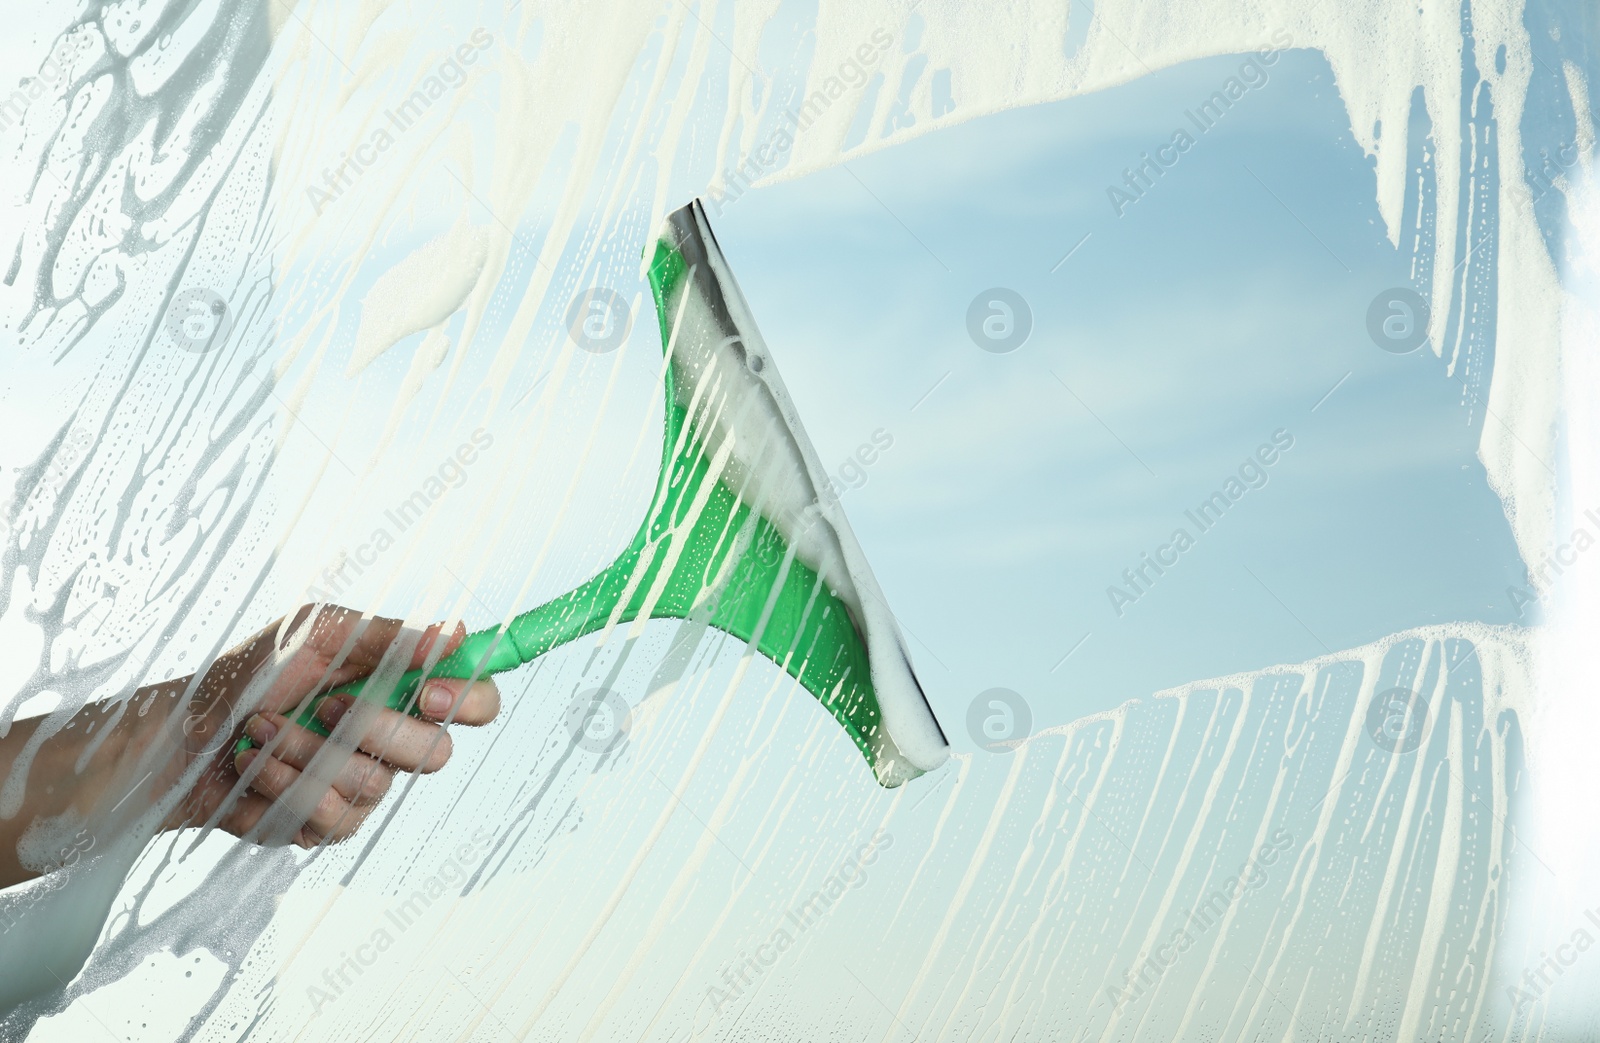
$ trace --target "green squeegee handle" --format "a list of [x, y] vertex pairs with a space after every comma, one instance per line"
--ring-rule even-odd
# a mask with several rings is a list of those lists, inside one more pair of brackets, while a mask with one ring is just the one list
[[[416, 716], [422, 716], [418, 696], [423, 678], [468, 678], [485, 676], [516, 668], [524, 662], [511, 638], [497, 626], [467, 636], [454, 652], [443, 658], [430, 670], [413, 669], [402, 674], [381, 701], [386, 707]], [[317, 716], [318, 707], [330, 696], [346, 694], [378, 701], [377, 693], [364, 693], [371, 678], [363, 678], [314, 697], [295, 718], [296, 724], [324, 738], [332, 732]], [[249, 736], [240, 736], [233, 755], [238, 755], [255, 746]]]

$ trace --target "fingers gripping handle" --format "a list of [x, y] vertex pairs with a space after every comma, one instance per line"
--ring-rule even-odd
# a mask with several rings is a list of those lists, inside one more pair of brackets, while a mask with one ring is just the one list
[[[318, 735], [326, 737], [332, 732], [317, 715], [317, 711], [329, 696], [348, 694], [381, 701], [390, 708], [420, 716], [420, 710], [416, 702], [416, 696], [423, 674], [422, 670], [412, 670], [405, 673], [384, 697], [380, 695], [375, 686], [371, 694], [366, 693], [367, 683], [366, 679], [350, 683], [313, 698], [295, 719], [296, 724]], [[235, 756], [254, 747], [254, 741], [247, 735], [242, 735], [235, 746]]]
[[[295, 724], [326, 738], [332, 730], [318, 718], [317, 711], [324, 701], [331, 696], [348, 694], [381, 703], [391, 709], [417, 716], [422, 714], [418, 695], [422, 682], [428, 678], [475, 678], [512, 669], [523, 662], [512, 639], [499, 626], [468, 635], [454, 653], [443, 658], [430, 670], [413, 669], [406, 672], [386, 691], [366, 678], [351, 682], [314, 697], [295, 718]], [[235, 746], [234, 757], [255, 746], [249, 735], [242, 735]]]

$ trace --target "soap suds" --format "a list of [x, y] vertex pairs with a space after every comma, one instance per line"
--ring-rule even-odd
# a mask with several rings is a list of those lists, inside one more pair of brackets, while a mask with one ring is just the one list
[[[380, 275], [362, 300], [361, 318], [346, 376], [356, 376], [397, 342], [422, 330], [435, 328], [460, 309], [483, 273], [490, 243], [487, 229], [458, 222], [451, 229], [426, 243]], [[437, 355], [441, 342], [438, 337], [423, 346], [431, 353]]]
[[[424, 330], [383, 437], [429, 399], [435, 366], [488, 356], [492, 401], [520, 366], [555, 361], [541, 405], [569, 393], [571, 346], [543, 337], [540, 314], [588, 277], [604, 239], [649, 227], [686, 199], [705, 192], [880, 27], [894, 38], [856, 156], [974, 116], [1107, 88], [1189, 60], [1261, 47], [1270, 26], [1328, 57], [1356, 139], [1376, 163], [1376, 210], [1397, 246], [1413, 180], [1406, 129], [1418, 87], [1430, 123], [1433, 197], [1418, 275], [1433, 301], [1433, 350], [1486, 417], [1479, 450], [1528, 561], [1557, 541], [1556, 436], [1593, 403], [1563, 400], [1557, 374], [1561, 283], [1522, 181], [1526, 98], [1547, 33], [1513, 0], [1450, 5], [1137, 5], [1127, 0], [1072, 7], [1036, 0], [1000, 8], [926, 0], [914, 10], [825, 4], [800, 16], [809, 51], [797, 72], [771, 75], [791, 11], [775, 2], [680, 11], [621, 1], [578, 9], [518, 7], [493, 23], [496, 62], [364, 181], [350, 208], [318, 225], [297, 203], [354, 126], [391, 103], [384, 67], [437, 61], [437, 41], [405, 30], [454, 18], [445, 9], [323, 5], [296, 12], [175, 8], [112, 34], [123, 48], [159, 38], [172, 51], [137, 68], [165, 111], [211, 113], [175, 122], [161, 163], [140, 121], [95, 150], [84, 135], [101, 115], [132, 105], [131, 87], [77, 67], [5, 137], [26, 182], [7, 310], [26, 350], [60, 360], [47, 377], [12, 389], [7, 407], [30, 418], [61, 392], [96, 444], [72, 482], [29, 494], [6, 541], [3, 615], [40, 635], [14, 698], [61, 690], [61, 711], [194, 666], [277, 587], [271, 563], [286, 537], [259, 491], [321, 372], [361, 265], [420, 213], [464, 215], [369, 292], [347, 372], [357, 375], [396, 343]], [[913, 1021], [980, 1038], [1095, 1038], [1108, 1030], [1106, 994], [1179, 910], [1240, 863], [1233, 845], [1281, 823], [1296, 843], [1260, 898], [1241, 902], [1118, 1020], [1123, 1039], [1174, 1039], [1180, 1013], [1197, 1035], [1275, 1039], [1394, 1034], [1518, 1038], [1481, 976], [1505, 922], [1506, 881], [1529, 871], [1509, 797], [1523, 771], [1517, 742], [1531, 699], [1521, 632], [1462, 626], [1411, 633], [1311, 664], [1197, 685], [1034, 737], [1009, 761], [963, 757], [955, 784], [885, 820], [914, 873], [890, 868], [806, 941], [793, 966], [851, 987], [837, 956]], [[662, 807], [717, 807], [688, 784], [720, 768], [690, 712], [710, 675], [702, 671], [661, 714], [655, 751], [700, 751], [661, 794], [640, 760], [627, 785], [591, 815], [634, 845], [577, 877], [544, 832], [506, 845], [500, 895], [543, 917], [536, 931], [489, 900], [459, 927], [506, 960], [456, 962], [475, 995], [493, 996], [494, 1016], [568, 1038], [588, 1026], [616, 970], [636, 969], [606, 1028], [632, 1018], [680, 1035], [726, 960], [785, 911], [755, 884], [685, 919], [728, 928], [666, 982], [633, 956], [630, 912], [689, 867], [711, 888], [708, 846], [673, 847], [673, 829], [697, 828], [681, 808], [652, 833]], [[784, 809], [732, 807], [718, 838], [739, 856], [744, 828], [804, 898], [821, 848], [899, 798], [853, 788], [830, 720], [817, 720], [802, 741], [745, 769]], [[323, 1016], [362, 1034], [446, 1035], [487, 1016], [422, 962], [383, 1005], [350, 1001]], [[1430, 688], [1451, 730], [1408, 762], [1377, 756], [1361, 727], [1372, 694], [1444, 660], [1458, 665]], [[308, 1025], [301, 992], [269, 989], [239, 949], [221, 956], [238, 978], [214, 1008], [217, 1023], [292, 1036]], [[237, 323], [229, 346], [195, 356], [158, 340], [166, 300], [192, 286], [223, 294]], [[335, 422], [302, 429], [329, 442], [320, 468], [272, 476], [286, 514], [353, 484], [345, 462], [367, 459], [361, 433]], [[771, 181], [837, 165], [858, 106], [838, 103], [801, 132]], [[78, 567], [92, 553], [120, 570], [73, 596], [105, 606], [104, 625], [77, 634], [59, 613]], [[502, 542], [529, 538], [500, 514], [481, 511], [457, 540], [486, 546], [462, 576], [494, 574]], [[542, 824], [562, 821], [575, 780], [556, 771], [550, 795], [522, 794], [523, 769], [494, 779]], [[769, 978], [750, 1021], [813, 1028], [803, 995]], [[1594, 140], [1583, 71], [1564, 58], [1559, 67], [1580, 143]], [[519, 489], [543, 449], [547, 411], [518, 425], [529, 452], [492, 489]], [[878, 1007], [861, 1002], [832, 1027], [852, 1038], [898, 1031]], [[547, 997], [556, 970], [539, 959], [593, 933], [586, 964]], [[51, 678], [61, 650], [91, 646], [115, 665]], [[190, 84], [166, 72], [210, 43], [219, 57]], [[176, 914], [191, 931], [215, 926], [212, 906]], [[548, 881], [570, 885], [554, 908], [528, 898]], [[106, 53], [95, 13], [71, 31]], [[619, 913], [608, 927], [589, 917], [588, 892]], [[176, 187], [157, 199], [121, 191], [139, 180]], [[496, 116], [492, 134], [465, 117], [481, 99]], [[943, 926], [947, 944], [894, 975]], [[442, 585], [418, 611], [470, 599]], [[441, 327], [464, 307], [469, 314], [452, 350]], [[771, 488], [793, 498], [805, 460]], [[954, 109], [934, 109], [934, 83], [950, 84]], [[510, 289], [507, 318], [489, 306], [494, 288]], [[627, 656], [596, 646], [593, 657], [620, 670]], [[1010, 817], [990, 819], [1004, 777]], [[825, 565], [836, 550], [824, 541], [805, 552]], [[527, 285], [501, 288], [514, 258]], [[980, 847], [986, 860], [969, 887], [962, 880]], [[54, 411], [32, 427], [62, 429]], [[287, 315], [282, 343], [266, 331]]]

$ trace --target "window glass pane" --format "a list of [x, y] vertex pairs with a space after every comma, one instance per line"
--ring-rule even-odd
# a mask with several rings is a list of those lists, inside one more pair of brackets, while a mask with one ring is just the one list
[[0, 108], [6, 378], [0, 382], [0, 1038], [21, 1040], [462, 1039], [1456, 1040], [1592, 1038], [1600, 983], [1600, 851], [1583, 823], [1595, 717], [1585, 667], [1597, 606], [1596, 250], [1592, 4], [1392, 6], [1075, 3], [128, 3], [8, 11]]

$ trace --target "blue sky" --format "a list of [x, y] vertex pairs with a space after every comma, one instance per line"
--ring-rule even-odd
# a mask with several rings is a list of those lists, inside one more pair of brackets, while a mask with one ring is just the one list
[[[1478, 431], [1461, 404], [1461, 389], [1427, 348], [1402, 356], [1378, 350], [1366, 331], [1367, 308], [1379, 291], [1408, 284], [1408, 259], [1390, 247], [1376, 215], [1371, 167], [1352, 139], [1326, 62], [1307, 52], [1289, 52], [1205, 134], [1185, 117], [1239, 68], [1239, 57], [1194, 62], [1097, 95], [982, 118], [802, 179], [748, 193], [711, 218], [824, 461], [842, 463], [880, 428], [894, 438], [844, 503], [911, 641], [919, 670], [948, 732], [981, 690], [1003, 685], [1027, 698], [1037, 725], [1060, 723], [1172, 684], [1346, 649], [1411, 626], [1457, 620], [1516, 621], [1506, 588], [1524, 577], [1503, 513], [1475, 455]], [[998, 285], [1019, 291], [1033, 313], [1030, 339], [1010, 354], [981, 352], [967, 334], [966, 309], [978, 292]], [[1203, 533], [1184, 516], [1281, 430], [1295, 441], [1212, 530]], [[1182, 126], [1197, 139], [1143, 197], [1116, 213], [1106, 190]], [[1106, 590], [1183, 525], [1196, 540], [1119, 618]]]

